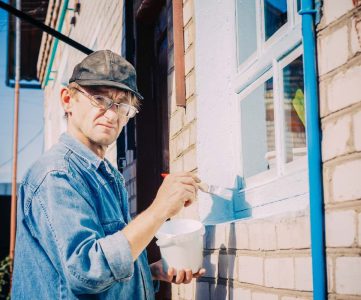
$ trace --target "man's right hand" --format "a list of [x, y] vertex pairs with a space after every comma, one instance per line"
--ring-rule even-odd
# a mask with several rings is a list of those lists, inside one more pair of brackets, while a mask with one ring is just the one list
[[152, 204], [153, 208], [161, 214], [166, 219], [171, 217], [177, 214], [182, 208], [191, 205], [195, 201], [198, 188], [197, 182], [198, 183], [202, 182], [197, 176], [189, 172], [183, 172], [181, 173], [176, 173], [167, 175], [164, 180], [158, 191], [155, 199]]
[[176, 214], [185, 206], [189, 206], [196, 199], [197, 185], [200, 181], [194, 174], [187, 172], [172, 174], [167, 175], [157, 193], [156, 197], [151, 206], [140, 214], [123, 229], [122, 232], [129, 242], [133, 259], [135, 261], [154, 236], [161, 225], [169, 218]]

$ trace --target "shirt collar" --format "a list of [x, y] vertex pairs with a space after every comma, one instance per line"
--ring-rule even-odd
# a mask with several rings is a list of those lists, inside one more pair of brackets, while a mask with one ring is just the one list
[[101, 164], [105, 162], [100, 158], [92, 151], [78, 140], [69, 134], [70, 133], [64, 132], [66, 133], [61, 134], [59, 141], [62, 143], [76, 154], [82, 159], [86, 161], [89, 165], [94, 165], [97, 170]]

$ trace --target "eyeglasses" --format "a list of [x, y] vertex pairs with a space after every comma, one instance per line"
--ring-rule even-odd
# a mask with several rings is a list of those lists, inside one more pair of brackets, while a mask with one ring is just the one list
[[117, 108], [118, 115], [125, 116], [128, 118], [133, 118], [139, 111], [133, 106], [128, 104], [122, 103], [116, 103], [111, 99], [105, 96], [101, 95], [91, 95], [83, 90], [76, 87], [72, 87], [75, 89], [85, 96], [89, 99], [92, 105], [105, 111], [112, 108], [114, 104]]

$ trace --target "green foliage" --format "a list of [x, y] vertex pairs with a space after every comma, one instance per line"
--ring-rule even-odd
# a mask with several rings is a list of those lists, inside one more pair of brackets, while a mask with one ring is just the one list
[[9, 300], [10, 298], [10, 277], [11, 263], [12, 265], [11, 259], [7, 255], [0, 263], [0, 299], [4, 299]]
[[294, 99], [292, 101], [293, 106], [295, 110], [303, 125], [305, 126], [305, 113], [304, 96], [303, 92], [301, 89], [297, 89]]

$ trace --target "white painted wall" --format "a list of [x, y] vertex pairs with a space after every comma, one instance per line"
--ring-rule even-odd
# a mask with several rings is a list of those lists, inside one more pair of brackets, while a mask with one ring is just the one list
[[[195, 46], [195, 60], [197, 107], [197, 145], [198, 173], [201, 179], [208, 183], [224, 187], [235, 187], [238, 172], [237, 168], [238, 155], [235, 151], [235, 143], [237, 120], [237, 98], [232, 87], [231, 82], [236, 72], [236, 36], [234, 23], [235, 19], [235, 1], [195, 0], [195, 35], [197, 39]], [[199, 193], [199, 205], [200, 219], [208, 223], [230, 220], [233, 216], [233, 205], [231, 201], [226, 201], [203, 193]]]
[[[195, 0], [195, 59], [197, 110], [197, 156], [198, 174], [204, 182], [222, 187], [241, 189], [243, 173], [241, 151], [241, 134], [240, 97], [235, 93], [234, 81], [244, 74], [237, 71], [236, 32], [236, 9], [234, 0], [222, 1], [211, 0], [209, 1]], [[213, 224], [248, 217], [259, 218], [284, 212], [304, 209], [308, 207], [308, 188], [307, 167], [282, 174], [276, 174], [263, 178], [257, 178], [257, 182], [240, 193], [235, 191], [233, 201], [229, 201], [207, 194], [199, 193], [199, 217], [205, 224]], [[294, 40], [288, 39], [282, 42], [281, 50], [287, 47], [294, 47]], [[294, 30], [295, 39], [300, 37], [300, 28], [296, 26]], [[261, 149], [262, 144], [254, 145], [254, 154]], [[255, 112], [253, 118], [264, 118]], [[247, 127], [247, 134], [256, 134]], [[249, 84], [254, 81], [243, 80]], [[261, 137], [254, 137], [260, 141]]]

